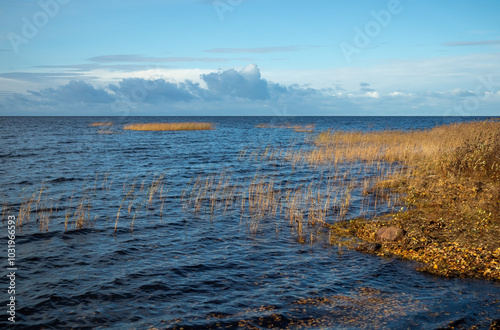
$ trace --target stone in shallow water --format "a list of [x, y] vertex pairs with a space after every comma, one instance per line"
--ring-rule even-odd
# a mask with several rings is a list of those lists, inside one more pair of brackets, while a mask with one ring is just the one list
[[403, 237], [404, 233], [402, 229], [394, 227], [383, 227], [378, 229], [375, 235], [376, 239], [381, 242], [394, 242], [399, 240]]
[[370, 253], [374, 253], [378, 251], [381, 247], [381, 245], [377, 243], [364, 243], [362, 244], [361, 244], [357, 247], [356, 248], [357, 251]]

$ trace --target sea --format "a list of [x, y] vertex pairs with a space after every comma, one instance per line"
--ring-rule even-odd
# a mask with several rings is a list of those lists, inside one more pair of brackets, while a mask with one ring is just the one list
[[[2, 277], [0, 327], [52, 329], [81, 328], [146, 329], [428, 329], [468, 328], [488, 329], [493, 319], [500, 319], [500, 283], [476, 279], [445, 278], [418, 271], [420, 264], [395, 257], [383, 257], [359, 252], [352, 248], [330, 243], [328, 239], [300, 240], [296, 229], [281, 213], [260, 215], [257, 225], [236, 196], [257, 177], [279, 183], [283, 189], [307, 184], [331, 173], [316, 166], [299, 166], [284, 159], [270, 160], [262, 156], [266, 148], [289, 150], [311, 147], [312, 136], [326, 130], [361, 131], [429, 129], [439, 125], [483, 119], [479, 117], [0, 117], [0, 201], [2, 205], [1, 259]], [[122, 130], [126, 124], [157, 122], [211, 122], [215, 129], [203, 131], [138, 131]], [[372, 205], [368, 215], [373, 216], [393, 211], [394, 206], [374, 204], [366, 201], [358, 188], [353, 187], [351, 208], [342, 219], [334, 218], [330, 221], [349, 221], [364, 212], [360, 205]], [[234, 190], [213, 201], [204, 200], [200, 189], [208, 180], [228, 185], [235, 181]], [[314, 124], [314, 133], [289, 128]], [[355, 172], [348, 163], [334, 174], [340, 177], [344, 171]], [[18, 223], [13, 236], [10, 219]], [[98, 127], [92, 123], [110, 123]]]

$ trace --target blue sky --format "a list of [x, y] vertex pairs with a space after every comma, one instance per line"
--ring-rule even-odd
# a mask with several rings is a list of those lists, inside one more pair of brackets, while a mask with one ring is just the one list
[[395, 0], [378, 1], [314, 0], [150, 0], [141, 1], [121, 0], [38, 0], [0, 1], [0, 115], [409, 115], [500, 115], [500, 2], [496, 0], [463, 1]]

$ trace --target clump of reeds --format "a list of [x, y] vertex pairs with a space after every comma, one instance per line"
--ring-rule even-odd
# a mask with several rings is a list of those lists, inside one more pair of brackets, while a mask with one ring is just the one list
[[183, 192], [181, 200], [184, 204], [184, 209], [192, 209], [196, 213], [204, 210], [213, 217], [216, 210], [224, 206], [224, 213], [234, 204], [239, 186], [238, 181], [233, 179], [232, 176], [224, 171], [221, 172], [204, 176], [200, 175], [196, 179], [191, 181]]
[[89, 126], [93, 127], [106, 126], [112, 126], [113, 124], [113, 122], [95, 122], [89, 125]]
[[143, 131], [179, 131], [202, 130], [213, 130], [215, 126], [211, 123], [203, 122], [182, 122], [178, 123], [142, 123], [126, 125], [122, 128], [126, 130]]
[[310, 133], [314, 132], [315, 126], [315, 124], [310, 124], [308, 125], [300, 126], [300, 125], [293, 128], [294, 131], [297, 132], [301, 132]]
[[466, 140], [462, 145], [443, 157], [440, 164], [443, 172], [447, 172], [456, 176], [463, 176], [474, 177], [479, 179], [488, 178], [496, 182], [500, 181], [500, 131], [487, 135], [482, 132]]
[[[341, 161], [361, 161], [384, 160], [390, 162], [404, 162], [414, 164], [418, 161], [426, 161], [437, 158], [443, 154], [460, 147], [469, 137], [474, 136], [481, 132], [485, 134], [494, 134], [500, 130], [499, 123], [494, 121], [484, 121], [480, 122], [458, 123], [448, 125], [438, 126], [431, 129], [408, 131], [391, 130], [376, 132], [353, 132], [331, 131], [319, 133], [314, 144], [319, 148], [312, 151], [321, 154], [328, 154], [339, 149], [342, 151]], [[326, 155], [311, 157], [313, 161], [327, 161], [333, 158]]]
[[431, 129], [423, 130], [405, 131], [393, 130], [370, 132], [342, 131], [327, 131], [319, 133], [312, 141], [312, 145], [304, 148], [279, 148], [267, 147], [260, 152], [255, 150], [251, 155], [255, 159], [275, 161], [285, 161], [297, 165], [301, 164], [318, 165], [330, 165], [337, 166], [344, 163], [364, 162], [374, 164], [378, 162], [408, 164], [425, 163], [430, 164], [432, 160], [436, 160], [442, 155], [454, 150], [463, 144], [468, 138], [480, 133], [493, 135], [500, 130], [498, 121], [485, 121], [481, 122], [460, 123], [440, 126]]
[[[376, 211], [377, 207], [384, 209], [393, 209], [397, 204], [397, 197], [390, 198], [388, 194], [384, 194], [374, 184], [371, 192], [367, 192], [364, 198], [359, 202], [363, 196], [362, 191], [363, 187], [362, 181], [368, 173], [361, 169], [356, 173], [346, 169], [341, 173], [337, 168], [309, 181], [292, 183], [278, 173], [274, 175], [264, 175], [258, 171], [250, 178], [235, 180], [232, 175], [223, 170], [218, 173], [199, 176], [191, 181], [184, 191], [181, 199], [185, 210], [191, 210], [195, 213], [204, 213], [212, 219], [229, 211], [238, 212], [251, 233], [256, 233], [263, 228], [267, 228], [272, 223], [276, 223], [276, 232], [281, 219], [286, 221], [282, 224], [288, 225], [301, 243], [316, 241], [316, 236], [323, 235], [328, 223], [334, 223], [352, 216], [353, 211], [360, 215]], [[354, 197], [359, 205], [353, 210], [353, 201]], [[379, 204], [371, 205], [371, 199], [379, 200]], [[385, 171], [386, 167], [380, 167], [380, 171]]]

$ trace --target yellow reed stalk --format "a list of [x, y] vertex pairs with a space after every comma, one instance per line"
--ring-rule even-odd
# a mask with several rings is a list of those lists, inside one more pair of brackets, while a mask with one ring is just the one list
[[212, 130], [216, 127], [211, 123], [203, 122], [185, 122], [181, 123], [142, 123], [126, 125], [122, 128], [126, 130], [141, 131], [180, 131], [203, 130]]
[[121, 209], [125, 201], [130, 195], [135, 187], [135, 185], [134, 185], [125, 196], [122, 201], [119, 207], [117, 214], [116, 220], [115, 222], [114, 233], [116, 233], [117, 229], [118, 222], [120, 214]]

